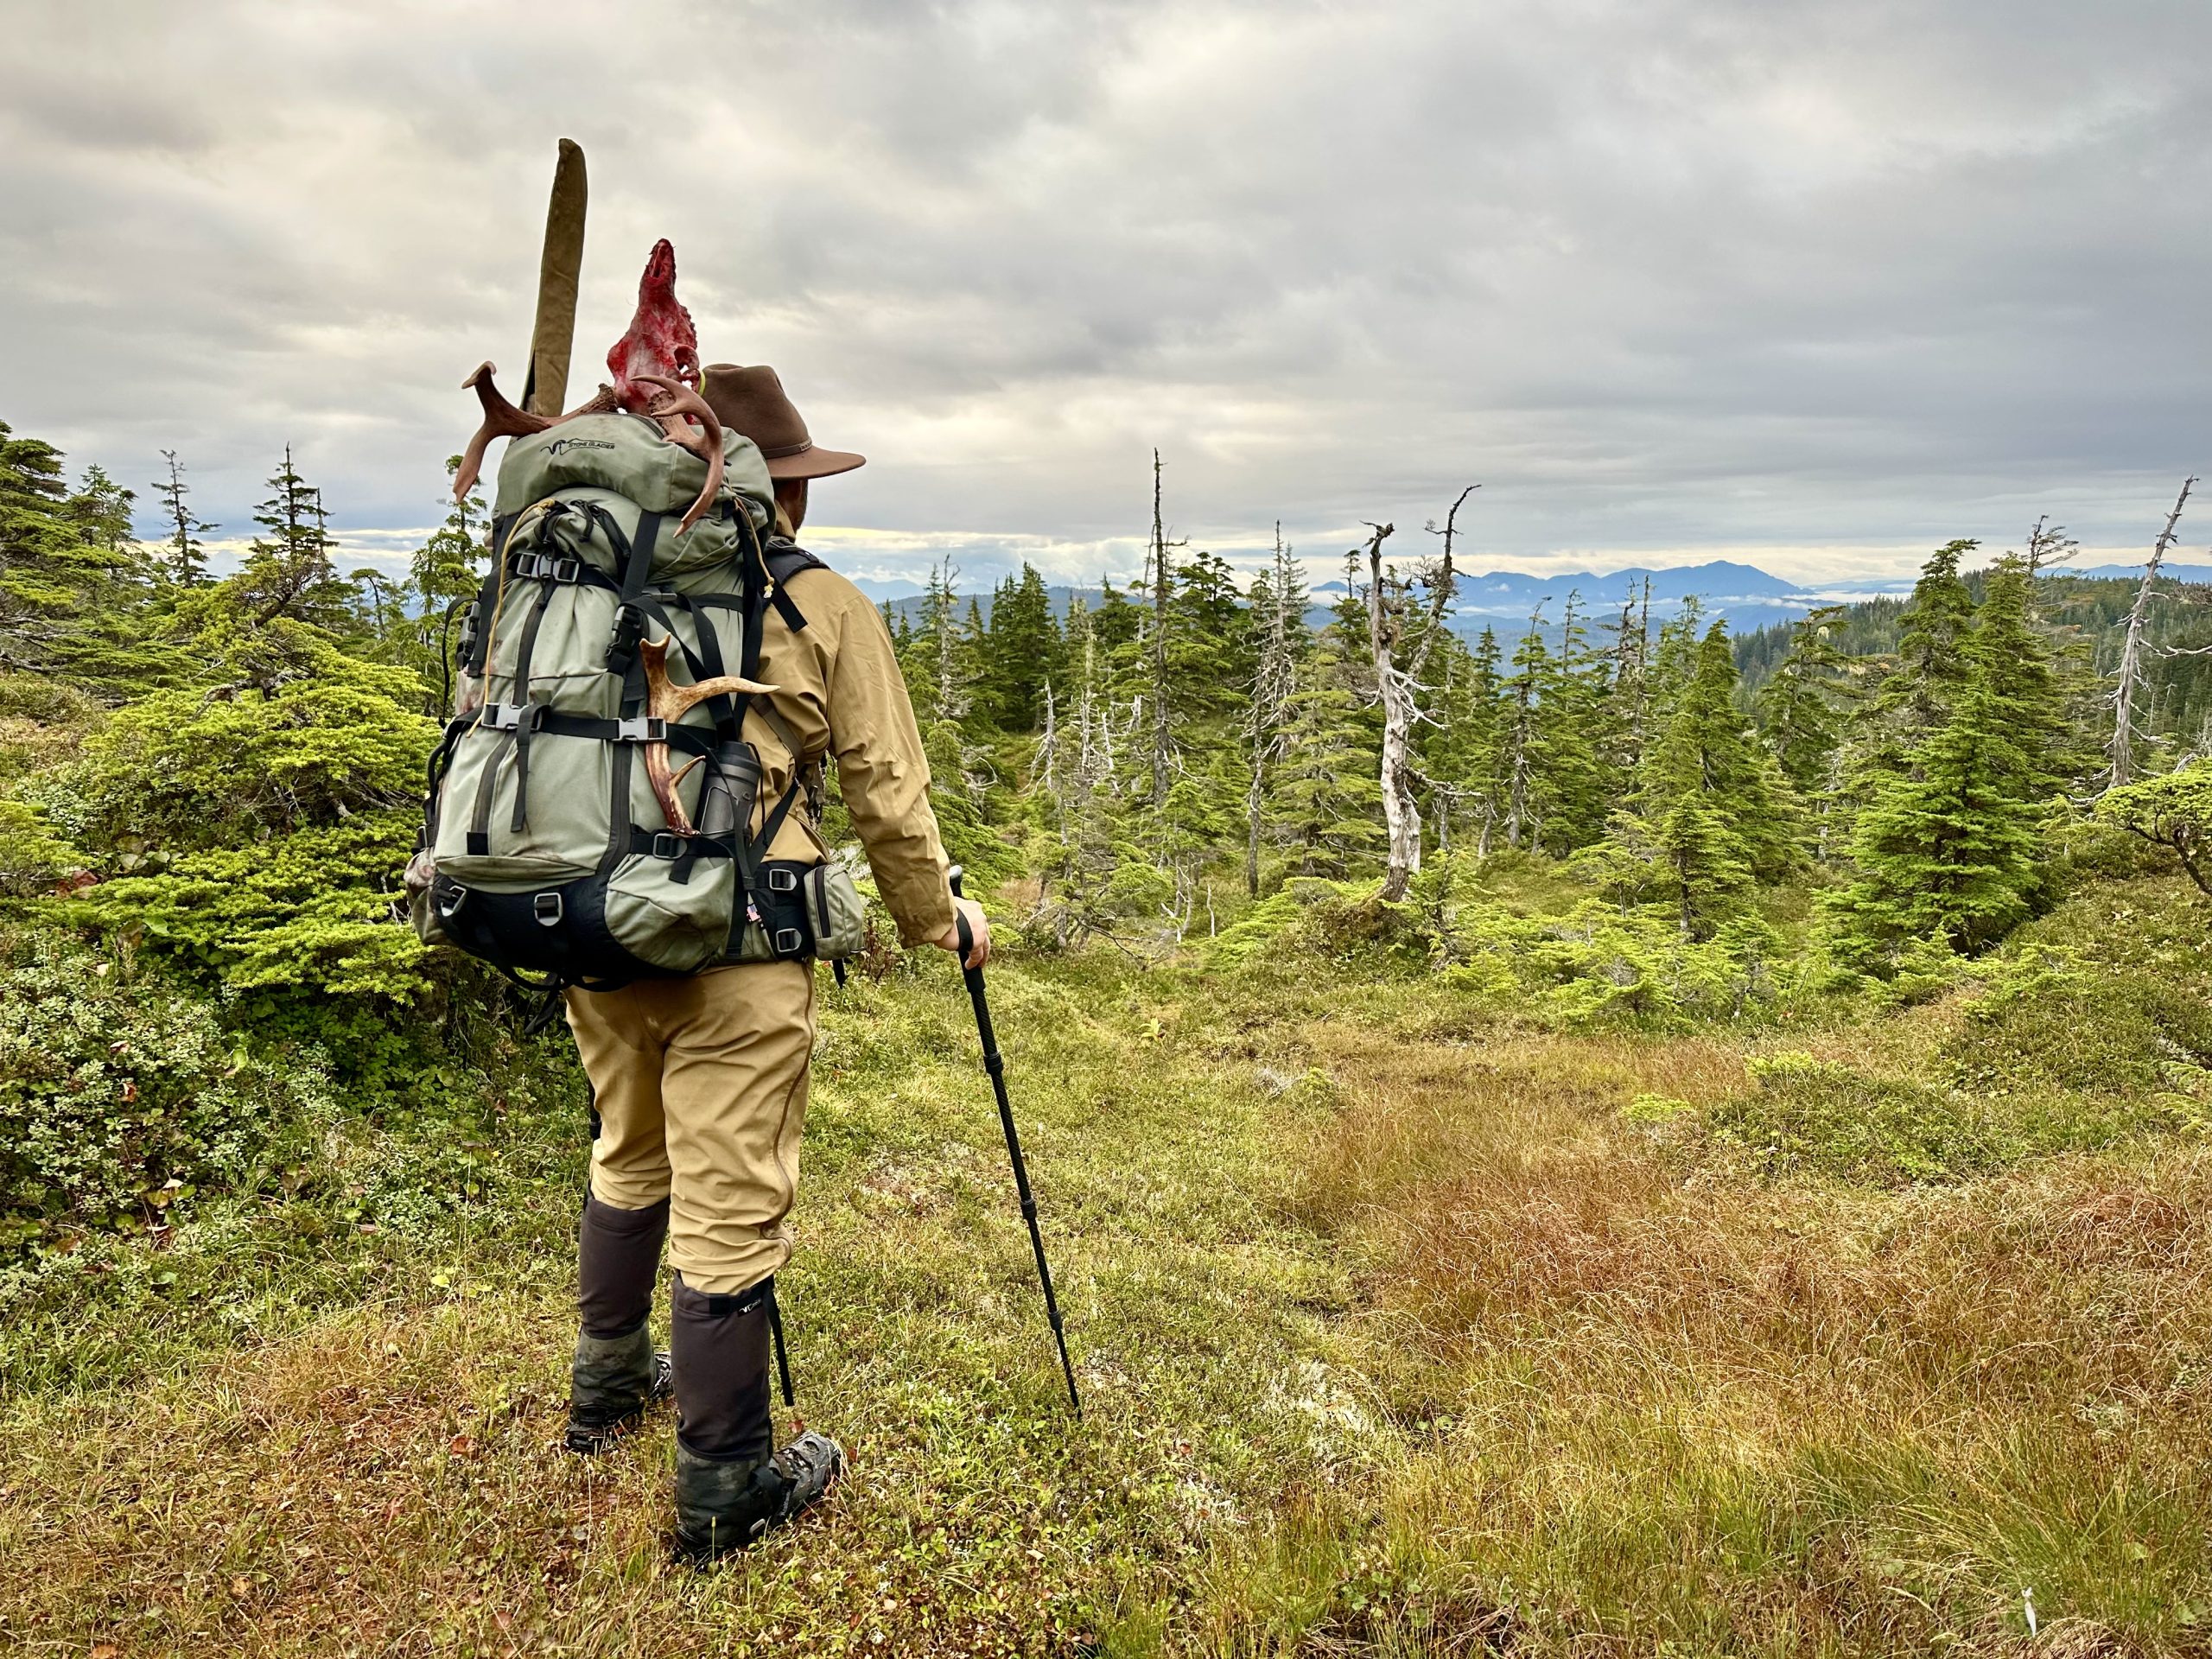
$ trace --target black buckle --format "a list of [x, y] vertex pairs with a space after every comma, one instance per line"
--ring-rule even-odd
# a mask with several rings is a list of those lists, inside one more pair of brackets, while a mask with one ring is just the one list
[[436, 908], [441, 918], [448, 919], [457, 914], [468, 895], [469, 890], [457, 883], [449, 883], [445, 893], [437, 897]]
[[804, 942], [801, 931], [796, 928], [783, 928], [776, 931], [772, 937], [772, 948], [779, 957], [798, 955]]
[[647, 620], [643, 611], [633, 601], [625, 601], [617, 607], [606, 661], [610, 670], [626, 671], [642, 639]]
[[574, 556], [562, 557], [546, 554], [524, 553], [516, 555], [511, 562], [511, 570], [521, 578], [573, 583], [580, 580], [584, 566], [581, 559]]
[[521, 578], [572, 583], [579, 580], [583, 568], [582, 560], [574, 556], [562, 557], [549, 554], [524, 552], [515, 555], [509, 563], [512, 573]]
[[786, 893], [797, 891], [799, 884], [798, 873], [789, 868], [772, 868], [766, 871], [768, 890], [772, 893]]
[[658, 742], [666, 741], [666, 722], [659, 717], [641, 716], [617, 719], [616, 741], [628, 742]]
[[660, 859], [672, 861], [683, 856], [683, 839], [671, 832], [663, 831], [653, 834], [650, 852], [652, 856]]
[[563, 895], [557, 892], [543, 892], [533, 897], [533, 913], [539, 925], [550, 928], [558, 926], [563, 918], [564, 906]]

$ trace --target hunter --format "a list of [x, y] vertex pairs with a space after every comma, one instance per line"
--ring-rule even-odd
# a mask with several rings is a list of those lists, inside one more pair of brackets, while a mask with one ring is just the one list
[[[786, 1264], [814, 1035], [815, 964], [804, 959], [724, 963], [684, 978], [641, 978], [617, 990], [568, 989], [565, 1013], [594, 1092], [598, 1123], [579, 1236], [580, 1335], [573, 1361], [569, 1448], [602, 1450], [672, 1387], [677, 1414], [675, 1502], [679, 1546], [708, 1557], [747, 1544], [821, 1498], [844, 1470], [842, 1449], [816, 1432], [774, 1447], [770, 1394], [771, 1330], [780, 1341], [774, 1276]], [[989, 932], [980, 906], [955, 896], [928, 794], [930, 775], [904, 680], [880, 613], [849, 580], [795, 549], [812, 480], [860, 467], [862, 455], [817, 447], [771, 367], [705, 366], [699, 391], [721, 423], [758, 445], [772, 482], [776, 513], [768, 565], [782, 569], [797, 607], [769, 607], [761, 626], [758, 678], [773, 689], [745, 717], [762, 767], [756, 825], [796, 781], [804, 804], [773, 828], [772, 858], [818, 865], [827, 855], [818, 828], [824, 761], [834, 757], [840, 792], [902, 942], [959, 951], [960, 916], [972, 931], [971, 968], [988, 958]], [[670, 1353], [655, 1354], [648, 1325], [664, 1238], [674, 1268]]]

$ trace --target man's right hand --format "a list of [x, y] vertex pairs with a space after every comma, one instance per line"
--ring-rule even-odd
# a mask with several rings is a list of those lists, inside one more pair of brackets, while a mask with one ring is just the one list
[[[956, 897], [954, 902], [957, 914], [967, 920], [971, 938], [971, 947], [963, 964], [966, 969], [980, 969], [987, 963], [990, 954], [990, 938], [988, 925], [982, 906], [974, 901]], [[961, 950], [960, 930], [957, 921], [935, 941], [938, 948], [957, 954]]]

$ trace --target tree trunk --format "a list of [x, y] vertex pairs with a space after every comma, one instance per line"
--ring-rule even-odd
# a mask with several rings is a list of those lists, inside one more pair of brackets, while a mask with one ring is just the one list
[[1167, 794], [1172, 734], [1168, 695], [1168, 549], [1164, 538], [1160, 456], [1156, 448], [1154, 452], [1154, 486], [1152, 548], [1154, 617], [1153, 658], [1154, 714], [1151, 763], [1152, 804], [1156, 809], [1164, 805]]
[[1413, 683], [1396, 661], [1399, 621], [1390, 605], [1391, 583], [1382, 566], [1381, 546], [1395, 528], [1388, 524], [1375, 525], [1366, 550], [1370, 577], [1368, 603], [1371, 655], [1383, 720], [1379, 784], [1388, 842], [1386, 876], [1381, 897], [1390, 904], [1401, 901], [1421, 863], [1421, 828], [1413, 799], [1410, 773], [1410, 739], [1414, 714]]
[[2156, 540], [2128, 618], [2113, 701], [2113, 728], [2108, 748], [2111, 763], [2107, 787], [2118, 788], [2130, 782], [2134, 775], [2135, 703], [2143, 675], [2143, 636], [2156, 581], [2164, 555], [2176, 538], [2177, 526], [2196, 479], [2194, 474], [2186, 480], [2162, 532]]

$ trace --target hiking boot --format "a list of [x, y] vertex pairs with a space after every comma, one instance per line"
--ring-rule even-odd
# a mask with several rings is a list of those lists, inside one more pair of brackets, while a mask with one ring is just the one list
[[601, 1338], [580, 1332], [572, 1363], [572, 1390], [565, 1445], [569, 1451], [584, 1455], [600, 1454], [638, 1427], [647, 1407], [671, 1397], [672, 1373], [669, 1353], [653, 1351], [648, 1327], [643, 1325], [620, 1338]]
[[845, 1455], [835, 1441], [812, 1431], [803, 1433], [763, 1464], [719, 1463], [700, 1457], [678, 1442], [675, 1478], [676, 1543], [679, 1552], [702, 1562], [747, 1547], [820, 1501], [844, 1473]]

